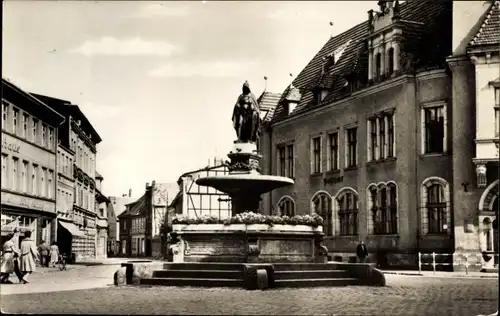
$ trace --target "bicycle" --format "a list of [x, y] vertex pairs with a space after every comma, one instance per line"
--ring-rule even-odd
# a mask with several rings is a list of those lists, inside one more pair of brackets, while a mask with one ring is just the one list
[[64, 255], [60, 255], [59, 257], [58, 266], [60, 271], [66, 270], [66, 256]]

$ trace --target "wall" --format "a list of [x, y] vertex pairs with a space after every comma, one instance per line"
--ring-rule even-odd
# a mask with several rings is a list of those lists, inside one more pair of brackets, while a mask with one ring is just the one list
[[476, 34], [482, 24], [484, 15], [487, 13], [490, 6], [491, 1], [453, 1], [453, 38], [452, 42], [453, 52], [453, 56], [465, 55], [466, 47]]

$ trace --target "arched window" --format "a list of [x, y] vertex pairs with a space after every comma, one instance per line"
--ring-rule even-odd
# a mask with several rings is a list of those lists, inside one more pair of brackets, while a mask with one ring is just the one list
[[393, 49], [392, 47], [388, 49], [387, 53], [388, 71], [388, 75], [392, 75], [392, 74], [394, 71], [394, 47]]
[[295, 204], [294, 200], [291, 197], [285, 196], [279, 200], [278, 205], [279, 210], [281, 216], [287, 216], [291, 217], [295, 215]]
[[333, 224], [331, 198], [326, 192], [318, 192], [313, 196], [312, 201], [312, 208], [313, 212], [317, 214], [323, 218], [323, 233], [327, 236], [333, 236]]
[[373, 185], [369, 186], [368, 191], [368, 202], [371, 218], [369, 218], [369, 233], [378, 234], [397, 234], [398, 211], [397, 202], [397, 186], [393, 183], [386, 184], [382, 183], [377, 186]]
[[437, 177], [431, 177], [423, 181], [421, 192], [421, 211], [420, 215], [421, 219], [421, 228], [422, 234], [432, 233], [434, 234], [451, 233], [450, 220], [450, 189], [448, 184], [444, 179]]
[[358, 197], [356, 193], [350, 190], [346, 190], [337, 196], [336, 201], [338, 204], [338, 214], [340, 230], [340, 235], [346, 236], [358, 234]]

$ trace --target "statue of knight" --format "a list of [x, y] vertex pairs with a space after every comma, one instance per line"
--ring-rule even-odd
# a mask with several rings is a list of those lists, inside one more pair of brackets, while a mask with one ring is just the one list
[[232, 117], [233, 125], [236, 131], [238, 139], [237, 143], [256, 143], [259, 137], [260, 121], [260, 111], [258, 102], [251, 90], [248, 81], [245, 81], [242, 88], [242, 93], [238, 98], [234, 108]]

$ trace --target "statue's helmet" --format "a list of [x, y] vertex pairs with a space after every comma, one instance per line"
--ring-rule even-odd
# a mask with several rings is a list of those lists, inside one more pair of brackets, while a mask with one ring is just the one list
[[245, 84], [244, 82], [242, 89], [244, 94], [245, 93], [250, 93], [251, 91], [250, 86], [248, 82], [249, 81], [245, 81]]

